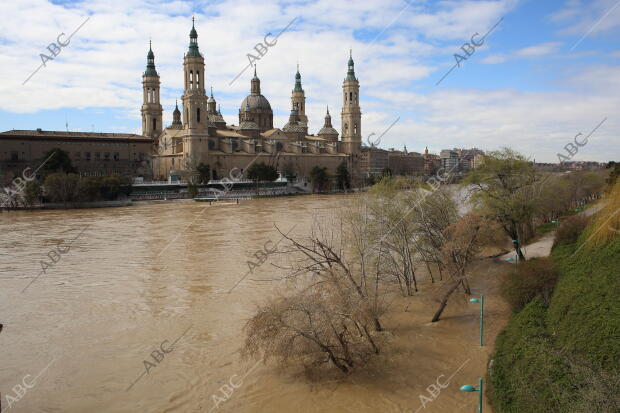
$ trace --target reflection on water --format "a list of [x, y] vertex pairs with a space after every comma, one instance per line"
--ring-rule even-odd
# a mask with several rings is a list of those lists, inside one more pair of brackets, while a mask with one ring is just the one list
[[[286, 198], [250, 200], [237, 205], [208, 205], [192, 202], [145, 204], [124, 208], [0, 213], [0, 323], [5, 325], [0, 337], [0, 389], [3, 409], [7, 407], [5, 395], [28, 374], [32, 379], [53, 361], [13, 408], [15, 412], [210, 412], [219, 401], [218, 411], [245, 412], [347, 412], [355, 403], [363, 405], [353, 411], [387, 411], [383, 400], [413, 411], [419, 406], [417, 392], [411, 393], [418, 376], [426, 387], [426, 378], [438, 375], [431, 365], [417, 362], [415, 371], [409, 371], [413, 348], [398, 350], [403, 353], [373, 370], [339, 382], [312, 383], [274, 366], [240, 359], [238, 352], [243, 343], [242, 326], [263, 298], [275, 292], [277, 285], [255, 279], [275, 278], [281, 271], [266, 261], [228, 293], [248, 272], [248, 260], [269, 241], [275, 244], [281, 237], [273, 225], [297, 235], [307, 233], [314, 217], [334, 214], [346, 196], [302, 196]], [[60, 247], [71, 246], [24, 291], [25, 287], [41, 272], [42, 262], [54, 261], [48, 253]], [[436, 354], [426, 354], [448, 370], [463, 360], [448, 361]], [[435, 330], [448, 329], [450, 320]], [[476, 326], [474, 309], [470, 325]], [[475, 342], [475, 328], [470, 334]]]

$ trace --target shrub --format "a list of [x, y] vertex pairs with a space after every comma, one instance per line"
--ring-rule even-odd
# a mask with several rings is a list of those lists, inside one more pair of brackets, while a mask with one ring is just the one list
[[561, 223], [556, 232], [553, 246], [554, 248], [558, 245], [562, 243], [573, 243], [577, 240], [579, 236], [587, 226], [589, 222], [589, 218], [580, 214], [571, 216]]
[[606, 198], [606, 202], [600, 212], [596, 216], [592, 231], [592, 235], [588, 238], [586, 244], [589, 248], [602, 246], [617, 238], [620, 234], [620, 181], [617, 181]]
[[535, 258], [527, 261], [524, 261], [517, 265], [516, 271], [510, 270], [505, 276], [501, 287], [502, 295], [509, 304], [512, 310], [516, 312], [520, 310], [537, 296], [541, 296], [542, 300], [545, 305], [549, 304], [550, 298], [558, 278], [558, 275], [553, 265], [552, 261], [548, 258]]

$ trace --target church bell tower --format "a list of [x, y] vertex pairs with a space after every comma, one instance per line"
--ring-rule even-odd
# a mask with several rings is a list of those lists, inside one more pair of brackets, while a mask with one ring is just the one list
[[341, 132], [343, 151], [349, 154], [359, 154], [361, 146], [361, 110], [359, 104], [359, 83], [355, 75], [354, 68], [354, 62], [352, 56], [352, 52], [350, 52], [350, 57], [348, 63], [348, 69], [347, 76], [344, 80], [342, 88], [343, 90], [343, 105], [341, 113], [341, 124], [342, 132]]
[[162, 126], [163, 109], [160, 103], [160, 78], [155, 68], [154, 55], [150, 42], [149, 44], [149, 51], [147, 55], [147, 64], [145, 72], [143, 74], [143, 104], [141, 108], [142, 122], [142, 134], [152, 139], [158, 139], [162, 131], [163, 125]]

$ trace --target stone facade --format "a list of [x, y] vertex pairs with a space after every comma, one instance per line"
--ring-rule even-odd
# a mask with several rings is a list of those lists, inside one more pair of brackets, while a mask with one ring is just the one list
[[424, 158], [420, 153], [403, 151], [396, 151], [392, 149], [388, 153], [389, 167], [394, 175], [417, 176], [425, 175], [425, 162]]
[[360, 155], [360, 168], [363, 175], [367, 177], [381, 175], [389, 166], [388, 151], [374, 147], [362, 147]]
[[73, 165], [81, 175], [94, 176], [117, 174], [150, 178], [152, 174], [152, 166], [150, 160], [153, 140], [140, 135], [128, 134], [45, 131], [39, 130], [13, 130], [0, 133], [0, 169], [3, 175], [2, 179], [9, 175], [21, 175], [24, 168], [29, 167], [35, 170], [44, 160], [44, 155], [53, 148], [60, 148], [68, 153]]
[[[175, 108], [175, 122], [154, 137], [153, 173], [156, 179], [167, 180], [170, 176], [187, 174], [201, 163], [209, 165], [218, 177], [228, 176], [233, 168], [243, 171], [253, 162], [263, 162], [273, 165], [281, 173], [292, 168], [297, 176], [307, 176], [314, 166], [327, 167], [329, 173], [334, 174], [338, 165], [345, 161], [351, 174], [354, 186], [360, 176], [361, 114], [359, 103], [359, 83], [355, 75], [353, 57], [349, 58], [347, 75], [343, 83], [343, 107], [341, 113], [342, 126], [341, 141], [331, 123], [331, 116], [327, 110], [324, 126], [316, 135], [309, 134], [306, 112], [306, 96], [301, 84], [301, 76], [298, 68], [291, 97], [291, 110], [289, 121], [280, 129], [273, 126], [273, 111], [267, 98], [262, 94], [260, 81], [254, 67], [254, 75], [250, 83], [250, 93], [241, 103], [238, 113], [239, 126], [227, 124], [216, 104], [213, 94], [208, 98], [205, 92], [205, 60], [199, 51], [195, 26], [190, 31], [190, 47], [184, 58], [184, 93], [182, 97], [182, 121]], [[143, 76], [143, 86], [150, 89], [143, 95], [159, 97], [159, 77], [156, 73], [151, 48], [147, 57], [147, 69]], [[152, 119], [161, 117], [162, 110], [149, 105], [151, 101], [145, 101], [143, 108], [143, 132], [149, 136], [158, 132], [153, 128]]]

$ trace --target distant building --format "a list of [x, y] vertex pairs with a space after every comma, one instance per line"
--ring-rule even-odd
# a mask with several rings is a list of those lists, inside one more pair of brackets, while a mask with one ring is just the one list
[[360, 155], [360, 170], [363, 176], [369, 177], [370, 176], [376, 176], [381, 175], [384, 170], [389, 167], [388, 155], [388, 151], [371, 146], [373, 147], [362, 147]]
[[471, 149], [461, 149], [455, 148], [451, 150], [447, 149], [440, 151], [441, 167], [454, 172], [466, 172], [476, 167], [483, 161], [484, 153], [483, 151], [475, 148]]
[[458, 152], [451, 150], [441, 150], [440, 155], [441, 162], [441, 166], [444, 170], [457, 171], [459, 170], [459, 157]]
[[98, 176], [116, 174], [131, 176], [141, 176], [150, 178], [152, 174], [151, 156], [153, 140], [144, 136], [131, 134], [47, 131], [38, 130], [13, 130], [0, 133], [0, 167], [5, 179], [7, 175], [18, 176], [27, 167], [35, 169], [45, 160], [44, 155], [53, 148], [59, 148], [68, 153], [72, 163], [79, 173], [86, 176]]
[[394, 175], [412, 176], [418, 176], [425, 175], [425, 160], [421, 153], [413, 152], [408, 152], [406, 148], [402, 151], [398, 151], [391, 148], [388, 152], [388, 161], [390, 169]]

